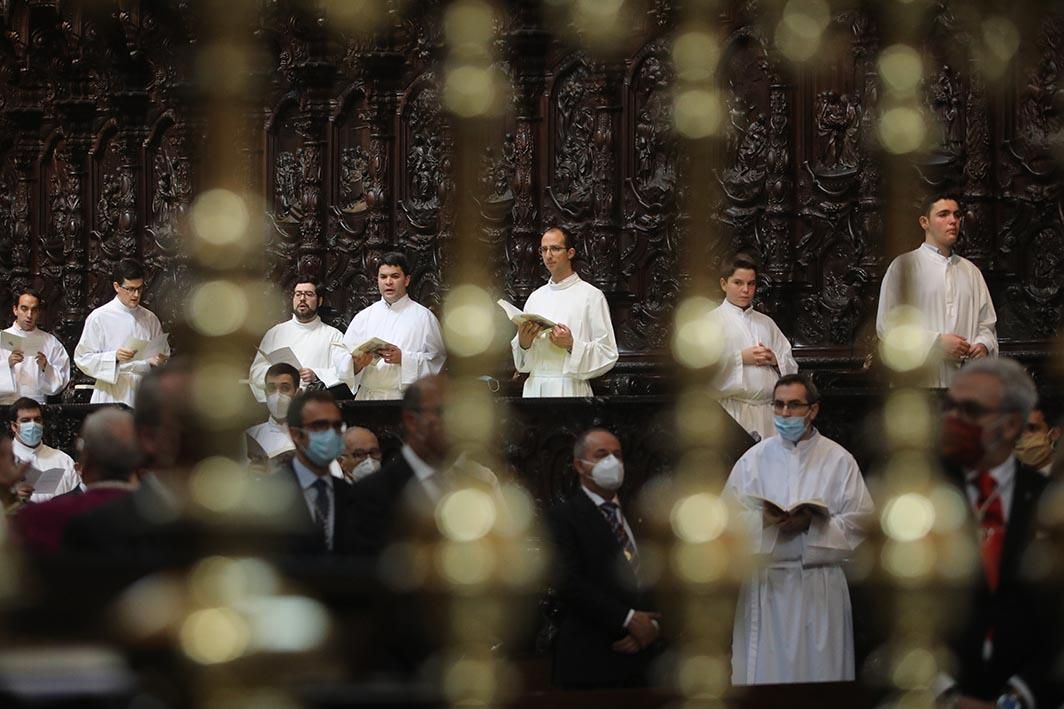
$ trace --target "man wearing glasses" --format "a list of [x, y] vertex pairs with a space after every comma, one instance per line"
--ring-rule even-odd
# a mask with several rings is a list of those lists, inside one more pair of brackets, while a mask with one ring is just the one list
[[725, 488], [725, 497], [735, 504], [757, 565], [741, 589], [733, 631], [732, 680], [735, 685], [847, 681], [855, 679], [852, 612], [847, 582], [842, 566], [861, 542], [875, 508], [854, 458], [841, 446], [818, 433], [813, 424], [819, 412], [819, 393], [811, 381], [799, 373], [781, 377], [774, 386], [772, 406], [777, 434], [751, 447], [735, 464]]
[[951, 642], [955, 658], [955, 676], [939, 675], [934, 688], [946, 706], [1032, 709], [1055, 704], [1049, 682], [1059, 639], [1055, 609], [1059, 607], [1059, 595], [1036, 587], [1024, 563], [1024, 558], [1053, 558], [1047, 549], [1040, 557], [1035, 550], [1038, 505], [1049, 480], [1036, 470], [1016, 460], [1013, 450], [1038, 399], [1033, 381], [1016, 361], [1005, 359], [984, 359], [968, 363], [953, 379], [944, 402], [941, 447], [949, 475], [967, 497], [980, 550], [981, 568], [965, 605], [967, 612]]
[[338, 368], [343, 366], [344, 349], [333, 345], [342, 342], [343, 334], [337, 329], [324, 323], [317, 313], [323, 301], [319, 283], [313, 277], [299, 276], [292, 293], [292, 319], [271, 327], [262, 338], [249, 372], [249, 384], [257, 401], [265, 403], [267, 395], [264, 386], [266, 373], [272, 363], [265, 355], [269, 355], [282, 348], [289, 348], [298, 360], [300, 365], [299, 374], [302, 387], [319, 382], [327, 389], [339, 384]]
[[116, 296], [113, 300], [93, 310], [86, 319], [81, 338], [74, 352], [74, 361], [80, 370], [97, 381], [90, 403], [120, 403], [132, 406], [137, 388], [143, 376], [153, 368], [165, 363], [170, 353], [169, 344], [164, 345], [162, 352], [146, 359], [137, 359], [137, 352], [127, 348], [131, 339], [149, 342], [162, 335], [162, 328], [157, 316], [140, 304], [145, 288], [143, 264], [136, 260], [127, 258], [120, 261], [114, 273], [113, 286]]
[[344, 437], [344, 451], [340, 458], [340, 464], [345, 478], [353, 482], [357, 481], [380, 470], [382, 457], [382, 452], [376, 435], [370, 429], [354, 426], [348, 429]]
[[931, 368], [924, 385], [930, 387], [947, 388], [957, 369], [967, 360], [997, 355], [996, 312], [982, 274], [972, 262], [955, 253], [962, 217], [957, 197], [947, 194], [934, 194], [925, 200], [919, 222], [926, 238], [920, 247], [896, 258], [887, 269], [882, 282], [877, 317], [877, 333], [881, 341], [894, 322], [897, 306], [906, 303], [915, 307], [922, 316], [922, 346]]
[[613, 368], [618, 358], [617, 345], [607, 302], [601, 290], [582, 280], [573, 270], [572, 261], [576, 254], [570, 235], [558, 227], [551, 227], [542, 235], [540, 251], [543, 262], [550, 274], [550, 281], [529, 295], [524, 312], [539, 315], [557, 324], [548, 329], [528, 320], [521, 326], [511, 344], [515, 366], [519, 372], [530, 373], [522, 391], [524, 397], [576, 397], [593, 395], [589, 380], [603, 375]]

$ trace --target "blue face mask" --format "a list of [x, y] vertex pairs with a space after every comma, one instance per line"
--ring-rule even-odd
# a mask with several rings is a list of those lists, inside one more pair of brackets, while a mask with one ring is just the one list
[[304, 450], [307, 457], [316, 465], [323, 467], [327, 466], [337, 459], [343, 450], [343, 440], [341, 434], [334, 429], [330, 428], [324, 431], [307, 431], [308, 442]]
[[807, 428], [807, 418], [795, 416], [791, 417], [787, 417], [776, 415], [774, 417], [774, 425], [779, 435], [784, 439], [793, 443], [797, 443], [804, 434]]
[[44, 430], [43, 424], [31, 421], [19, 424], [19, 431], [18, 436], [21, 441], [28, 446], [35, 447], [42, 441]]

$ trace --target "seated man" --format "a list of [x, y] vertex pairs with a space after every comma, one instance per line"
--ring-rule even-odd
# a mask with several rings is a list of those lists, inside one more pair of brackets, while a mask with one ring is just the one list
[[558, 590], [563, 607], [554, 660], [554, 679], [560, 686], [568, 688], [597, 688], [645, 686], [648, 666], [657, 649], [659, 614], [651, 612], [646, 590], [639, 581], [639, 553], [636, 539], [622, 511], [617, 492], [625, 476], [619, 439], [604, 429], [592, 429], [580, 435], [575, 444], [573, 466], [580, 480], [580, 490], [550, 512], [550, 524], [558, 558]]
[[80, 478], [76, 470], [74, 461], [64, 452], [49, 446], [43, 442], [45, 430], [42, 406], [34, 398], [22, 397], [12, 404], [10, 429], [14, 437], [13, 450], [16, 460], [27, 463], [34, 469], [43, 472], [58, 469], [63, 471], [56, 487], [48, 490], [34, 491], [28, 501], [35, 503], [42, 502], [79, 487]]
[[353, 426], [348, 429], [344, 437], [344, 451], [340, 458], [340, 465], [345, 477], [350, 481], [355, 482], [380, 470], [382, 454], [378, 440], [375, 434], [367, 428]]
[[843, 447], [820, 434], [813, 425], [820, 409], [818, 390], [801, 374], [781, 376], [773, 391], [774, 424], [778, 434], [753, 446], [735, 463], [724, 491], [735, 504], [759, 566], [741, 588], [733, 630], [732, 683], [738, 685], [849, 681], [855, 678], [853, 623], [848, 585], [842, 566], [861, 542], [875, 509], [855, 460]]

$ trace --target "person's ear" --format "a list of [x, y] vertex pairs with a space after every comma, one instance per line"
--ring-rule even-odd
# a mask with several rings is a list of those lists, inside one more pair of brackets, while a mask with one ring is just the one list
[[811, 405], [809, 415], [809, 422], [814, 422], [819, 412], [819, 403], [815, 403]]
[[923, 215], [919, 217], [918, 222], [921, 229], [926, 230], [929, 228], [930, 223], [928, 217]]

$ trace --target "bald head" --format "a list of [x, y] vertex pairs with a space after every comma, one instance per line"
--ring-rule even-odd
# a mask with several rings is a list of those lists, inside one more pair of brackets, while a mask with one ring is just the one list
[[349, 474], [367, 458], [371, 458], [379, 463], [382, 455], [377, 437], [372, 431], [366, 428], [356, 426], [348, 429], [344, 437], [344, 451], [340, 459], [341, 468], [345, 474]]
[[80, 461], [82, 479], [87, 484], [105, 480], [128, 480], [140, 463], [141, 456], [132, 413], [118, 408], [106, 408], [94, 412], [85, 419], [81, 431], [82, 446]]

